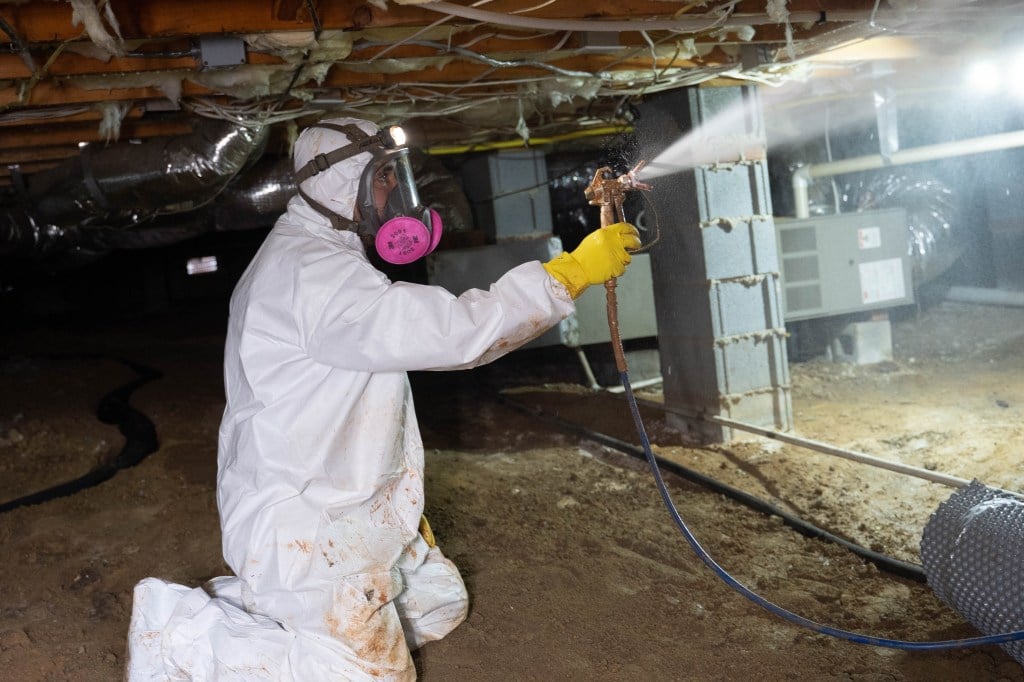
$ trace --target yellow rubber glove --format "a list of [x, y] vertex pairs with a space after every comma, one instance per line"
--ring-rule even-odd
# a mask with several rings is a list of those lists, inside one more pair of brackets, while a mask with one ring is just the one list
[[610, 225], [590, 233], [574, 251], [563, 253], [543, 265], [550, 274], [564, 285], [574, 300], [590, 285], [602, 283], [610, 279], [621, 276], [632, 259], [628, 251], [638, 249], [641, 245], [638, 231], [632, 224], [622, 222]]

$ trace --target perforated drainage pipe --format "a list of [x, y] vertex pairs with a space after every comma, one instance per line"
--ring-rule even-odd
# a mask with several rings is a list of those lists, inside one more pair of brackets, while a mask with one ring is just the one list
[[[1024, 629], [1024, 500], [973, 481], [965, 488], [956, 492], [931, 516], [924, 530], [921, 543], [921, 556], [928, 582], [936, 595], [980, 631], [988, 634]], [[1018, 641], [1000, 645], [1015, 659], [1024, 665], [1024, 642]]]

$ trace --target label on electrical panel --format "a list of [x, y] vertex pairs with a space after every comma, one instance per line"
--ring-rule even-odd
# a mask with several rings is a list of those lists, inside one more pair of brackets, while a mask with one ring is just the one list
[[891, 300], [904, 298], [906, 294], [904, 283], [902, 260], [898, 258], [888, 259], [863, 263], [859, 264], [859, 270], [862, 294], [862, 303], [868, 304]]
[[860, 250], [878, 248], [881, 246], [881, 229], [878, 227], [866, 227], [857, 230], [858, 246]]

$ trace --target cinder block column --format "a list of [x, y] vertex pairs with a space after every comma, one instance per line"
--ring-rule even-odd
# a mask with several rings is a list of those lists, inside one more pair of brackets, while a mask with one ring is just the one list
[[[756, 88], [745, 86], [722, 88], [689, 88], [654, 97], [641, 106], [636, 128], [639, 143], [638, 157], [653, 162], [671, 144], [688, 134], [693, 139], [691, 162], [677, 171], [652, 180], [653, 215], [644, 220], [649, 229], [660, 225], [660, 242], [650, 251], [659, 344], [666, 405], [677, 413], [715, 415], [786, 431], [793, 424], [776, 240], [766, 168], [762, 113]], [[712, 422], [675, 417], [672, 424], [705, 442], [721, 442], [748, 435]]]

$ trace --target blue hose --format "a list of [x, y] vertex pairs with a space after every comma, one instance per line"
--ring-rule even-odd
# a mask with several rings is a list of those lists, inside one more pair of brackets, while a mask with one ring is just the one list
[[727, 584], [749, 600], [768, 611], [795, 624], [823, 634], [857, 643], [906, 650], [938, 650], [963, 648], [982, 645], [999, 644], [1024, 640], [1024, 631], [1020, 631], [954, 640], [917, 642], [875, 637], [827, 626], [800, 616], [769, 601], [754, 592], [738, 581], [714, 561], [700, 544], [681, 517], [672, 500], [661, 474], [650, 444], [628, 376], [628, 371], [621, 371], [620, 376], [644, 453], [663, 501], [676, 525], [700, 559], [709, 567]]

